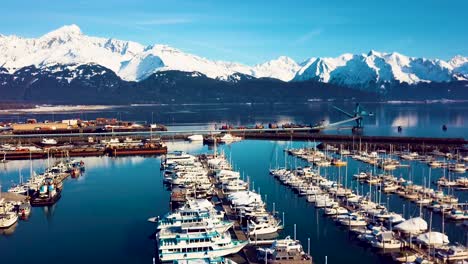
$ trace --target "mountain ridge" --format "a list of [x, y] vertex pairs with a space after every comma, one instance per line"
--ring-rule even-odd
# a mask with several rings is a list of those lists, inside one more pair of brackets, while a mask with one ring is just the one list
[[169, 46], [158, 44], [145, 46], [136, 42], [89, 36], [85, 35], [77, 25], [71, 24], [50, 32], [38, 38], [24, 38], [13, 35], [8, 36], [0, 35], [0, 66], [12, 73], [26, 66], [47, 67], [53, 65], [100, 65], [109, 69], [122, 79], [128, 81], [142, 81], [157, 72], [166, 71], [200, 72], [210, 78], [225, 81], [236, 80], [232, 76], [236, 74], [249, 75], [256, 78], [274, 78], [286, 82], [315, 81], [340, 85], [361, 89], [378, 91], [385, 87], [400, 83], [415, 84], [427, 82], [447, 82], [468, 80], [468, 57], [458, 55], [447, 61], [436, 59], [409, 57], [396, 52], [386, 53], [372, 50], [366, 54], [351, 54], [347, 53], [334, 58], [327, 58], [313, 57], [301, 63], [297, 63], [291, 58], [284, 56], [259, 64], [252, 66], [234, 62], [216, 61], [190, 54]]

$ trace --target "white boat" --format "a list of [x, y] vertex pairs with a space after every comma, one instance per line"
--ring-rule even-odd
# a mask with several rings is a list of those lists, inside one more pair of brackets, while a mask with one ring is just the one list
[[41, 144], [46, 145], [56, 145], [57, 143], [57, 141], [55, 139], [51, 138], [44, 138], [41, 140]]
[[440, 250], [437, 252], [437, 256], [443, 260], [445, 262], [449, 262], [449, 263], [453, 262], [458, 261], [468, 260], [468, 250], [466, 247], [459, 245], [452, 245], [454, 246], [450, 246], [446, 249]]
[[18, 220], [18, 216], [16, 213], [12, 212], [6, 212], [2, 214], [0, 214], [0, 228], [8, 228], [15, 224]]
[[319, 208], [323, 208], [330, 207], [338, 206], [338, 203], [331, 198], [327, 197], [321, 199], [317, 199], [315, 202], [315, 207]]
[[18, 215], [19, 215], [24, 218], [27, 218], [31, 213], [31, 206], [29, 202], [22, 202], [18, 207]]
[[227, 133], [223, 135], [219, 140], [220, 142], [225, 143], [229, 143], [239, 141], [243, 139], [240, 137], [234, 136], [229, 133]]
[[350, 213], [350, 214], [340, 216], [340, 218], [337, 218], [338, 222], [343, 225], [346, 226], [353, 227], [362, 226], [366, 226], [367, 224], [366, 219], [362, 216], [358, 214], [354, 213]]
[[441, 164], [443, 163], [435, 160], [433, 161], [431, 161], [428, 163], [428, 167], [429, 166], [433, 168], [438, 168], [442, 167], [443, 164]]
[[197, 135], [194, 135], [188, 136], [188, 140], [191, 141], [203, 141], [203, 135], [195, 134]]
[[129, 145], [138, 145], [142, 143], [142, 141], [137, 139], [134, 139], [130, 137], [126, 137], [123, 142], [124, 144]]
[[449, 167], [449, 170], [457, 173], [465, 173], [466, 171], [466, 167], [464, 163], [458, 163], [454, 165]]
[[247, 234], [250, 236], [254, 236], [271, 234], [275, 233], [280, 229], [281, 229], [280, 223], [272, 216], [266, 216], [262, 217], [256, 217], [252, 220], [250, 220], [247, 226]]
[[258, 255], [259, 259], [258, 263], [273, 264], [288, 264], [286, 263], [295, 264], [312, 264], [312, 257], [304, 252], [303, 248], [299, 240], [292, 240], [289, 236], [284, 239], [279, 240], [275, 240], [272, 245], [268, 248], [258, 248]]
[[394, 229], [403, 232], [401, 233], [412, 234], [419, 234], [426, 231], [428, 229], [428, 225], [426, 221], [423, 218], [419, 217], [415, 217], [402, 222], [394, 227]]
[[29, 189], [27, 185], [15, 185], [17, 186], [13, 186], [8, 189], [8, 192], [17, 194], [26, 195]]
[[448, 236], [442, 233], [433, 231], [430, 231], [425, 233], [421, 234], [416, 237], [415, 242], [418, 243], [422, 244], [426, 246], [440, 246], [449, 244], [449, 241]]
[[228, 232], [223, 233], [213, 232], [209, 232], [202, 234], [180, 234], [173, 238], [157, 238], [158, 252], [158, 257], [161, 262], [187, 259], [214, 258], [221, 257], [239, 252], [249, 242], [245, 241], [233, 240]]
[[248, 183], [240, 179], [234, 179], [236, 180], [229, 181], [223, 188], [226, 190], [231, 192], [236, 191], [244, 191], [248, 189]]
[[315, 195], [311, 195], [307, 196], [307, 201], [313, 203], [314, 203], [318, 200], [325, 199], [329, 199], [328, 196], [328, 194], [313, 194]]
[[445, 215], [448, 218], [454, 220], [468, 220], [468, 211], [466, 210], [456, 209], [452, 209], [449, 213]]
[[14, 212], [12, 212], [13, 208], [12, 204], [7, 202], [2, 198], [0, 198], [0, 205], [1, 209], [0, 214], [0, 228], [5, 229], [3, 228], [8, 228], [14, 225], [18, 220], [18, 215]]
[[388, 193], [390, 192], [394, 192], [399, 189], [398, 185], [391, 183], [384, 183], [384, 185], [382, 187], [382, 191]]
[[348, 212], [348, 210], [346, 208], [338, 206], [333, 206], [335, 207], [325, 208], [324, 213], [326, 215], [340, 215], [347, 214]]
[[110, 145], [115, 145], [120, 144], [120, 140], [117, 138], [111, 138], [109, 139], [104, 139], [100, 141], [101, 144]]
[[395, 234], [391, 231], [384, 231], [386, 232], [381, 232], [374, 237], [375, 238], [371, 240], [371, 245], [374, 247], [381, 249], [400, 249], [402, 246], [402, 242], [399, 240], [395, 238]]
[[413, 160], [418, 158], [419, 156], [419, 154], [415, 152], [412, 152], [412, 153], [401, 155], [401, 158], [407, 160]]

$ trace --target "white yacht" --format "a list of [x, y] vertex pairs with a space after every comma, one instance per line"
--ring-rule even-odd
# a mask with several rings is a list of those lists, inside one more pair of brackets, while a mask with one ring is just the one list
[[18, 215], [14, 212], [12, 212], [13, 206], [2, 198], [0, 198], [0, 208], [1, 206], [0, 215], [0, 228], [8, 228], [15, 224], [18, 220]]
[[384, 231], [386, 232], [381, 232], [378, 234], [370, 241], [372, 246], [381, 249], [400, 249], [402, 246], [402, 242], [396, 238], [394, 232], [390, 231]]
[[207, 228], [211, 227], [217, 231], [222, 232], [226, 231], [232, 226], [232, 222], [223, 220], [217, 215], [210, 214], [208, 211], [198, 211], [200, 212], [183, 213], [177, 214], [171, 213], [167, 215], [161, 219], [153, 218], [148, 220], [152, 222], [157, 222], [157, 229], [159, 230], [171, 228], [183, 227], [188, 229], [192, 225], [199, 225], [198, 228], [203, 226]]
[[354, 213], [350, 213], [350, 214], [340, 216], [337, 219], [339, 223], [345, 226], [353, 227], [360, 226], [366, 226], [367, 224], [366, 219], [362, 216], [358, 214]]
[[18, 216], [16, 213], [12, 212], [5, 212], [7, 213], [0, 214], [0, 228], [8, 228], [15, 224], [18, 220]]
[[219, 140], [220, 142], [227, 143], [236, 142], [242, 140], [242, 138], [241, 137], [233, 136], [232, 134], [228, 133], [224, 134]]
[[352, 176], [356, 179], [364, 179], [368, 178], [368, 174], [364, 173], [365, 172], [361, 172], [357, 174], [355, 174]]
[[331, 206], [333, 207], [325, 208], [324, 213], [326, 215], [340, 215], [347, 214], [348, 212], [348, 210], [346, 208], [338, 206]]
[[440, 250], [437, 252], [437, 256], [442, 259], [443, 259], [444, 262], [450, 262], [448, 263], [459, 261], [468, 260], [468, 249], [465, 247], [461, 245], [452, 245], [454, 246], [449, 246], [448, 248]]
[[204, 258], [212, 258], [221, 257], [239, 252], [249, 242], [245, 241], [233, 240], [228, 232], [223, 233], [219, 233], [215, 231], [202, 234], [180, 234], [172, 238], [158, 238], [157, 242], [158, 248], [158, 256], [161, 262], [178, 260]]
[[188, 140], [191, 141], [203, 141], [203, 135], [198, 134], [194, 135], [188, 136]]
[[312, 257], [304, 252], [303, 248], [299, 240], [292, 240], [289, 236], [284, 239], [274, 241], [271, 247], [267, 248], [259, 248], [258, 251], [259, 259], [258, 263], [273, 264], [312, 264]]
[[109, 138], [111, 139], [106, 139], [100, 140], [101, 145], [102, 144], [109, 145], [115, 145], [120, 144], [120, 140], [117, 138]]
[[8, 190], [8, 192], [17, 194], [26, 195], [29, 189], [27, 185], [17, 185], [10, 187]]
[[455, 164], [449, 167], [449, 171], [450, 170], [457, 173], [465, 173], [466, 171], [466, 167], [464, 163], [459, 163]]
[[41, 144], [46, 145], [57, 145], [57, 141], [55, 139], [51, 138], [44, 138], [41, 140]]
[[236, 180], [229, 181], [228, 183], [223, 186], [223, 189], [227, 191], [234, 192], [240, 191], [244, 191], [248, 189], [248, 183], [240, 179], [236, 179]]
[[280, 229], [282, 228], [279, 222], [272, 216], [266, 216], [262, 217], [256, 217], [252, 220], [250, 220], [247, 226], [247, 232], [249, 236], [253, 236], [270, 234], [275, 233]]
[[182, 234], [202, 234], [212, 232], [225, 233], [228, 229], [232, 227], [233, 222], [227, 221], [214, 221], [206, 220], [201, 222], [188, 222], [182, 223], [178, 226], [168, 227], [158, 230], [160, 231], [156, 234], [156, 238], [175, 238]]

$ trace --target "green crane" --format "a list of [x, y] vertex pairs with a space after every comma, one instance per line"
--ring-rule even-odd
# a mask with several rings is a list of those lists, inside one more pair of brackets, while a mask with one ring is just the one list
[[356, 103], [356, 105], [353, 113], [349, 113], [335, 106], [333, 106], [335, 109], [356, 121], [356, 125], [353, 128], [353, 130], [361, 130], [363, 127], [363, 117], [366, 116], [371, 116], [375, 115], [371, 112], [368, 112], [361, 107], [359, 103]]

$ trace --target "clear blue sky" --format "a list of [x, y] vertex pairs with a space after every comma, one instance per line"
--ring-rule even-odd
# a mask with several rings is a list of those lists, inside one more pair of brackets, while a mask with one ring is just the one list
[[366, 53], [371, 49], [388, 52], [397, 51], [406, 55], [448, 59], [457, 54], [468, 56], [468, 1], [432, 0], [404, 0], [381, 1], [377, 0], [347, 1], [309, 1], [250, 1], [246, 0], [230, 1], [126, 0], [60, 0], [34, 0], [12, 1], [2, 1], [0, 9], [0, 33], [31, 37], [36, 37], [66, 24], [77, 24], [85, 34], [136, 41], [146, 45], [156, 43], [167, 44], [185, 51], [213, 59], [236, 61], [249, 64], [255, 64], [282, 55], [289, 56], [298, 61], [317, 56], [335, 56], [345, 53]]

